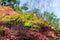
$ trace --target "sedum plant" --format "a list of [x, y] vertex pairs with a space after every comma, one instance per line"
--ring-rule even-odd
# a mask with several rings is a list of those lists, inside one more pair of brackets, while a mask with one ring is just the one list
[[0, 32], [4, 31], [3, 30], [3, 26], [0, 25]]
[[8, 15], [4, 17], [3, 18], [4, 21], [9, 22], [13, 22], [17, 24], [22, 23], [23, 23], [24, 26], [27, 27], [32, 30], [36, 30], [41, 28], [42, 26], [40, 25], [44, 24], [47, 25], [51, 24], [47, 21], [46, 21], [43, 19], [39, 17], [35, 14], [29, 13], [22, 13], [24, 12], [13, 15]]

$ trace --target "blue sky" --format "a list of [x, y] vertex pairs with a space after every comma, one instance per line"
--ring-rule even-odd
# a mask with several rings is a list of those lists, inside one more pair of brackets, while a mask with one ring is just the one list
[[[54, 13], [59, 19], [60, 17], [60, 0], [54, 0], [52, 4], [53, 4], [52, 8], [53, 8]], [[21, 5], [25, 3], [26, 2], [28, 1], [26, 0], [21, 0]], [[36, 5], [34, 4], [36, 3], [32, 4], [32, 1], [31, 3], [32, 5]], [[31, 4], [30, 7], [31, 9]], [[32, 6], [32, 7], [33, 7], [34, 6]]]
[[53, 2], [54, 7], [52, 8], [54, 8], [54, 12], [57, 17], [60, 18], [60, 0], [54, 0], [54, 4]]

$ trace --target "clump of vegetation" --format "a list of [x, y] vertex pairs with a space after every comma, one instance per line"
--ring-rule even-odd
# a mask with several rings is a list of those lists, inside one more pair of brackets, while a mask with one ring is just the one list
[[3, 30], [3, 26], [1, 24], [0, 26], [0, 32], [4, 31]]
[[41, 25], [45, 24], [43, 25], [49, 25], [50, 23], [41, 18], [37, 17], [37, 15], [36, 14], [26, 13], [22, 13], [18, 14], [20, 13], [14, 15], [10, 16], [12, 15], [8, 15], [4, 17], [3, 16], [3, 20], [7, 22], [12, 22], [17, 23], [17, 24], [22, 22], [25, 27], [27, 27], [32, 30], [36, 30], [41, 28]]

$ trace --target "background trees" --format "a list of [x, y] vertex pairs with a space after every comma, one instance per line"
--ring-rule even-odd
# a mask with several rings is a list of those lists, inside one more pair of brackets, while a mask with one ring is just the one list
[[19, 4], [20, 6], [20, 1], [16, 0], [0, 0], [0, 5], [10, 6], [11, 7], [15, 10], [16, 10], [16, 6], [18, 10], [20, 10], [19, 7], [20, 9]]
[[27, 10], [28, 9], [27, 4], [23, 4], [22, 8], [20, 5], [20, 0], [0, 0], [0, 5], [9, 6], [13, 8], [14, 10], [18, 12], [18, 11]]

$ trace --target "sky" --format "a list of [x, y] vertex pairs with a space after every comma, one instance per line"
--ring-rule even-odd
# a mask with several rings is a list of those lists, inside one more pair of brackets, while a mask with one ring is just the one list
[[[53, 3], [52, 3], [53, 5], [52, 6], [54, 14], [59, 18], [60, 18], [60, 0], [54, 0]], [[27, 2], [27, 0], [21, 0], [20, 2], [21, 2], [21, 5]], [[31, 4], [36, 6], [35, 3], [34, 4], [32, 4], [32, 1]], [[31, 10], [31, 5], [29, 6]], [[41, 2], [43, 2], [41, 1]], [[32, 7], [34, 7], [32, 6]], [[33, 1], [34, 2], [34, 1]], [[38, 4], [39, 5], [39, 4]]]
[[54, 12], [57, 17], [60, 18], [60, 0], [54, 0], [54, 4], [53, 2], [54, 7], [52, 8], [54, 8]]

